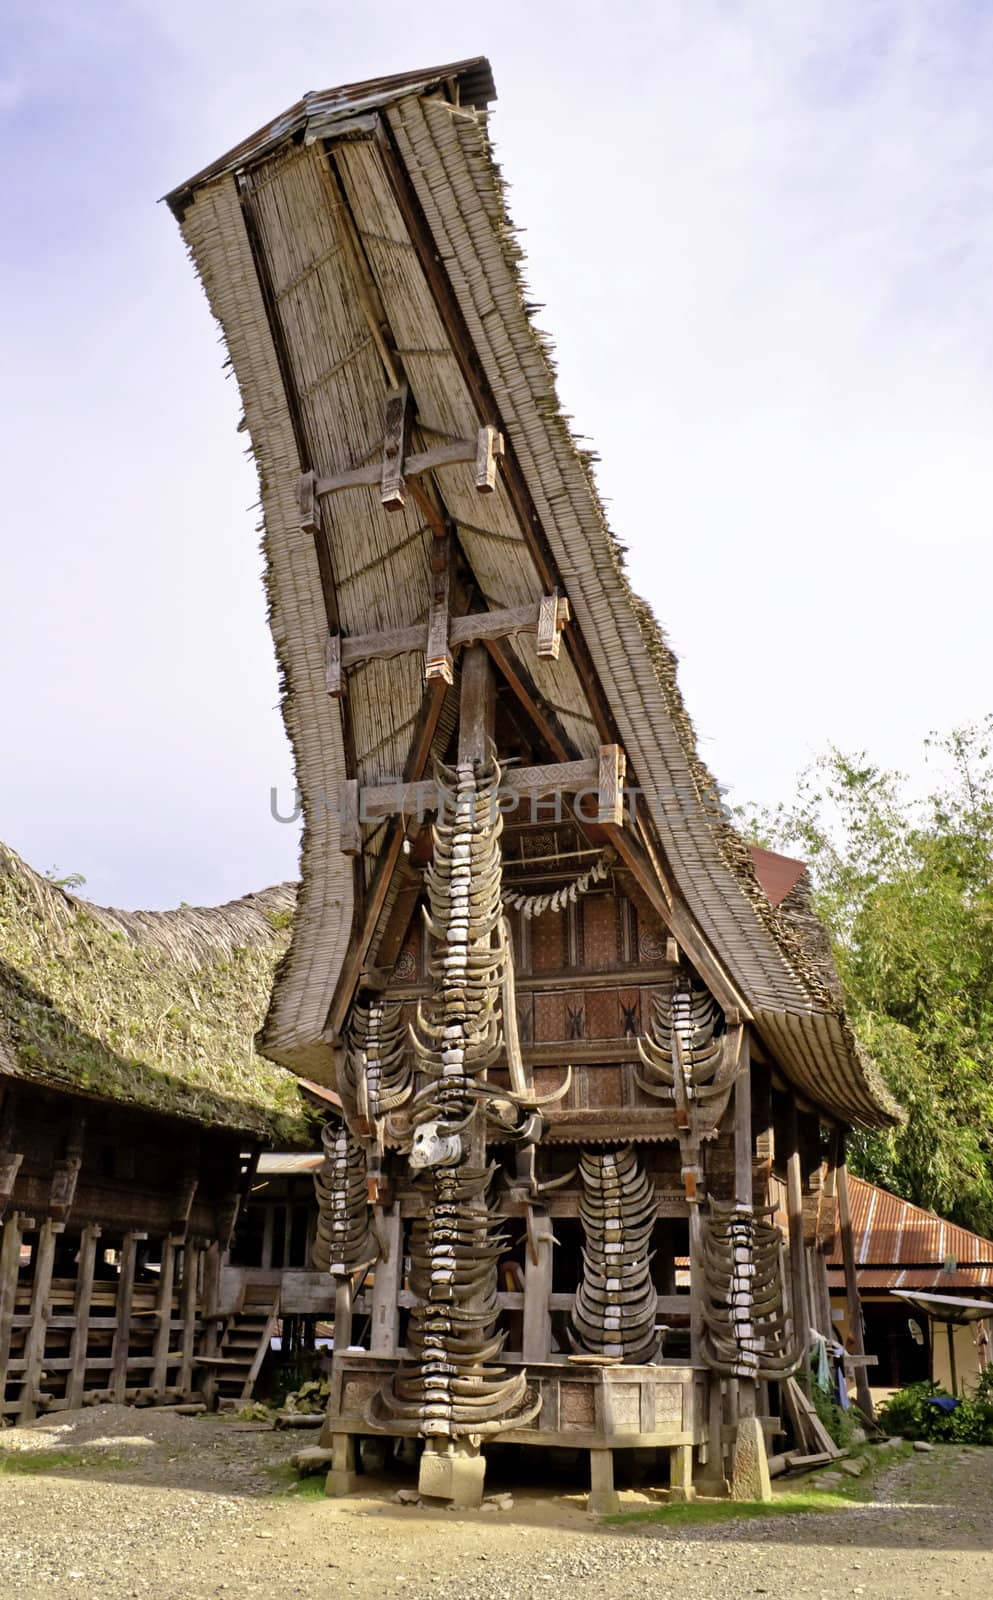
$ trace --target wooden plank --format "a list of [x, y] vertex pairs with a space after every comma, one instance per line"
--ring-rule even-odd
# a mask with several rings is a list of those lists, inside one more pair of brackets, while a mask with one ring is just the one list
[[119, 1273], [116, 1312], [117, 1323], [113, 1345], [112, 1372], [110, 1388], [116, 1401], [123, 1403], [125, 1398], [127, 1363], [128, 1359], [137, 1244], [147, 1236], [130, 1231], [124, 1235]]
[[402, 1285], [403, 1259], [403, 1233], [400, 1207], [396, 1204], [380, 1213], [378, 1227], [386, 1253], [376, 1261], [372, 1297], [370, 1353], [392, 1357], [398, 1348], [399, 1318], [398, 1296]]
[[404, 383], [387, 393], [385, 402], [383, 459], [381, 477], [381, 501], [385, 509], [392, 512], [402, 510], [405, 505], [404, 485], [403, 481], [408, 409], [408, 388]]
[[525, 1275], [523, 1303], [522, 1359], [527, 1362], [548, 1360], [551, 1352], [551, 1306], [554, 1236], [550, 1217], [543, 1211], [534, 1206], [528, 1236], [529, 1241], [525, 1253]]
[[[558, 660], [561, 641], [561, 629], [569, 614], [568, 601], [554, 594], [544, 595], [540, 603], [537, 630], [536, 653], [539, 659]], [[565, 616], [561, 612], [560, 607], [565, 607]]]
[[163, 1241], [157, 1304], [158, 1325], [156, 1329], [153, 1352], [152, 1389], [160, 1392], [165, 1386], [172, 1317], [172, 1303], [175, 1269], [175, 1245], [171, 1237]]
[[[328, 693], [338, 698], [346, 692], [340, 674], [371, 660], [386, 660], [414, 652], [431, 653], [430, 624], [417, 623], [403, 627], [347, 637], [331, 634], [325, 652], [334, 651], [334, 664], [328, 666]], [[448, 640], [451, 648], [538, 632], [543, 601], [509, 608], [477, 611], [448, 618]], [[568, 604], [560, 599], [557, 604], [559, 616]]]
[[81, 1234], [75, 1294], [75, 1315], [70, 1350], [70, 1365], [66, 1393], [67, 1407], [74, 1410], [81, 1406], [85, 1386], [86, 1362], [90, 1323], [90, 1316], [96, 1257], [101, 1228], [98, 1224], [89, 1223], [84, 1227]]
[[[847, 1165], [842, 1133], [836, 1172], [837, 1194], [839, 1205], [840, 1239], [845, 1282], [849, 1336], [854, 1347], [852, 1353], [857, 1358], [866, 1356], [861, 1305], [858, 1289]], [[856, 1393], [859, 1407], [868, 1419], [873, 1417], [873, 1404], [867, 1368], [863, 1360], [855, 1366]]]
[[23, 1422], [36, 1416], [43, 1368], [49, 1309], [48, 1301], [54, 1260], [56, 1239], [64, 1230], [64, 1224], [47, 1217], [41, 1227], [34, 1255], [31, 1306], [31, 1323], [25, 1343], [23, 1364], [24, 1386], [20, 1416]]

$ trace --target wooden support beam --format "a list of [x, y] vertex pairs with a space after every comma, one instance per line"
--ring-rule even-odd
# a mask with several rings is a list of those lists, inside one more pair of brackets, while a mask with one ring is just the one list
[[49, 1315], [49, 1300], [57, 1236], [64, 1231], [64, 1224], [47, 1217], [40, 1228], [34, 1254], [31, 1308], [31, 1321], [24, 1347], [24, 1385], [20, 1421], [31, 1420], [37, 1413]]
[[[330, 633], [326, 644], [326, 679], [329, 696], [340, 698], [345, 692], [344, 673], [368, 661], [392, 659], [401, 655], [417, 652], [432, 656], [432, 626], [436, 627], [441, 595], [438, 606], [433, 602], [428, 622], [370, 634], [346, 637]], [[569, 619], [568, 603], [561, 598], [545, 597], [542, 601], [514, 607], [447, 617], [447, 642], [450, 651], [479, 642], [508, 638], [531, 633], [538, 634], [542, 624], [542, 608], [554, 601], [554, 625], [551, 632], [556, 640]], [[543, 639], [547, 639], [550, 633], [545, 621]], [[543, 653], [551, 655], [547, 644]]]
[[159, 1395], [165, 1389], [172, 1317], [172, 1304], [175, 1268], [175, 1244], [171, 1237], [163, 1241], [157, 1302], [158, 1321], [153, 1348], [152, 1387]]
[[399, 1205], [394, 1205], [380, 1213], [379, 1228], [381, 1239], [386, 1251], [376, 1262], [372, 1298], [370, 1353], [386, 1356], [394, 1356], [398, 1346], [399, 1320], [398, 1296], [403, 1282], [403, 1230]]
[[434, 541], [433, 554], [432, 588], [425, 654], [425, 681], [440, 680], [450, 686], [454, 681], [454, 666], [449, 637], [450, 625], [451, 541], [447, 534], [443, 539]]
[[503, 439], [497, 429], [490, 424], [479, 429], [477, 437], [477, 444], [475, 460], [475, 485], [478, 492], [485, 494], [492, 493], [495, 489], [498, 457], [503, 456]]
[[362, 850], [362, 839], [360, 823], [360, 794], [358, 781], [354, 779], [347, 779], [341, 784], [339, 814], [339, 847], [344, 855], [359, 856]]
[[193, 1391], [193, 1372], [196, 1349], [196, 1336], [199, 1278], [200, 1248], [196, 1243], [188, 1242], [184, 1245], [181, 1290], [181, 1359], [177, 1384], [183, 1396], [187, 1396]]
[[553, 1251], [554, 1239], [551, 1220], [548, 1214], [536, 1207], [532, 1211], [532, 1219], [529, 1231], [529, 1243], [525, 1256], [525, 1274], [523, 1308], [522, 1356], [525, 1361], [539, 1362], [548, 1360], [551, 1352], [551, 1331], [550, 1308], [552, 1289]]
[[[797, 1112], [795, 1100], [788, 1092], [786, 1104], [786, 1153], [788, 1236], [792, 1310], [795, 1334], [801, 1342], [805, 1353], [809, 1340], [809, 1295], [804, 1244], [804, 1227], [801, 1160]], [[809, 1392], [810, 1378], [806, 1355], [797, 1377], [805, 1392]]]
[[554, 593], [543, 597], [539, 605], [536, 652], [539, 659], [558, 660], [561, 641], [561, 631], [570, 619], [571, 613], [568, 600]]
[[[494, 428], [488, 426], [479, 430], [476, 436], [401, 457], [399, 476], [400, 494], [406, 486], [404, 481], [453, 464], [472, 464], [475, 469], [476, 488], [481, 493], [491, 493], [495, 487], [497, 461], [504, 456], [504, 437]], [[388, 425], [387, 437], [384, 446], [384, 461], [363, 465], [323, 478], [317, 478], [313, 472], [301, 476], [300, 497], [302, 524], [308, 532], [313, 530], [314, 500], [343, 490], [380, 484], [385, 493], [387, 455], [392, 438]], [[390, 492], [395, 494], [396, 476], [395, 459], [391, 456]], [[387, 509], [401, 509], [402, 501], [387, 505]], [[400, 395], [404, 390], [394, 390], [390, 396]]]
[[89, 1223], [83, 1229], [81, 1234], [74, 1303], [75, 1318], [70, 1347], [70, 1365], [67, 1381], [66, 1396], [68, 1409], [77, 1409], [82, 1405], [85, 1388], [86, 1364], [88, 1345], [90, 1313], [96, 1258], [101, 1229], [98, 1224]]
[[597, 823], [602, 826], [607, 824], [622, 828], [624, 820], [624, 799], [623, 788], [626, 771], [626, 756], [619, 744], [601, 746], [598, 765], [598, 806]]
[[[339, 1037], [389, 890], [394, 870], [401, 856], [407, 823], [398, 817], [393, 823], [390, 834], [380, 854], [374, 878], [367, 892], [361, 924], [354, 932], [336, 989], [324, 1036], [334, 1043]], [[413, 781], [419, 778], [427, 763], [448, 687], [435, 681], [424, 700], [418, 728], [408, 758], [404, 781]]]
[[329, 631], [327, 636], [325, 650], [325, 668], [327, 693], [332, 698], [343, 698], [346, 692], [342, 661], [342, 640], [340, 635]]
[[4, 1380], [7, 1369], [13, 1318], [15, 1309], [23, 1232], [34, 1226], [34, 1219], [14, 1211], [4, 1221], [0, 1245], [0, 1399], [2, 1399]]
[[[852, 1353], [857, 1359], [866, 1357], [861, 1305], [858, 1289], [849, 1186], [843, 1132], [839, 1137], [840, 1147], [836, 1170], [837, 1194], [839, 1205], [840, 1240], [845, 1281], [849, 1334], [853, 1347]], [[859, 1407], [868, 1418], [872, 1419], [873, 1405], [867, 1367], [863, 1361], [858, 1361], [855, 1367], [856, 1390]]]
[[[557, 794], [587, 794], [599, 796], [600, 767], [596, 760], [588, 760], [522, 768], [508, 768], [503, 774], [501, 788], [509, 797], [508, 804], [514, 804], [514, 798], [536, 800]], [[420, 819], [439, 808], [439, 790], [434, 780], [423, 780], [414, 783], [365, 786], [359, 792], [359, 814], [361, 821], [366, 822], [397, 814]]]
[[128, 1231], [124, 1236], [121, 1256], [116, 1303], [116, 1325], [113, 1347], [110, 1389], [115, 1401], [122, 1404], [126, 1398], [127, 1376], [127, 1364], [130, 1339], [132, 1306], [136, 1261], [137, 1243], [146, 1238], [147, 1234]]
[[[409, 391], [405, 383], [387, 392], [385, 404], [383, 461], [381, 471], [381, 502], [387, 511], [401, 511], [405, 506], [404, 483], [404, 460], [406, 440]], [[326, 492], [320, 482], [315, 486], [318, 493]]]

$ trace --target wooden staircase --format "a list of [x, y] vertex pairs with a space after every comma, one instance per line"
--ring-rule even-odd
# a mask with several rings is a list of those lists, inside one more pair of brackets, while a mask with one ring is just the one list
[[204, 1370], [203, 1393], [209, 1406], [245, 1402], [251, 1398], [253, 1387], [272, 1339], [278, 1328], [279, 1310], [279, 1285], [248, 1283], [245, 1287], [236, 1310], [222, 1319], [216, 1339], [216, 1349], [197, 1357], [197, 1364]]

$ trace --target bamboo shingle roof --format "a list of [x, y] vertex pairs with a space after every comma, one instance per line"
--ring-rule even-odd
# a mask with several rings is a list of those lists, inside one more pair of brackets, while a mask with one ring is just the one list
[[[408, 627], [425, 620], [432, 534], [419, 501], [387, 515], [375, 485], [351, 487], [322, 501], [319, 540], [300, 526], [299, 475], [334, 476], [382, 458], [385, 369], [400, 368], [414, 398], [411, 450], [425, 450], [494, 424], [508, 446], [495, 493], [476, 494], [471, 464], [446, 468], [443, 505], [480, 598], [491, 609], [535, 603], [553, 588], [568, 597], [573, 618], [557, 661], [525, 659], [538, 696], [575, 759], [594, 756], [604, 741], [623, 745], [629, 778], [645, 795], [667, 892], [684, 908], [777, 1061], [802, 1092], [843, 1120], [874, 1127], [893, 1121], [899, 1111], [857, 1049], [820, 949], [811, 948], [803, 906], [774, 906], [757, 879], [750, 851], [725, 817], [714, 780], [700, 759], [668, 644], [648, 605], [633, 593], [593, 481], [589, 457], [580, 450], [559, 407], [549, 349], [529, 316], [521, 254], [488, 135], [489, 67], [480, 59], [310, 96], [168, 196], [231, 354], [260, 476], [271, 622], [284, 682], [284, 715], [296, 757], [305, 815], [300, 898], [291, 951], [279, 974], [262, 1041], [267, 1055], [312, 1078], [332, 1083], [334, 1042], [327, 1021], [353, 933], [355, 899], [373, 883], [387, 836], [382, 826], [365, 828], [359, 885], [340, 847], [339, 818], [326, 802], [346, 778], [381, 784], [402, 772], [424, 708], [423, 661], [417, 654], [366, 662], [351, 675], [347, 703], [329, 699], [324, 679], [328, 624], [343, 635]], [[436, 743], [442, 743], [454, 712], [445, 705]]]
[[255, 1052], [253, 1036], [263, 1020], [277, 966], [289, 943], [296, 888], [285, 883], [220, 907], [128, 912], [92, 905], [36, 873], [12, 850], [0, 844], [0, 1076], [255, 1136], [269, 1143], [300, 1144], [309, 1140], [308, 1118], [296, 1079]]

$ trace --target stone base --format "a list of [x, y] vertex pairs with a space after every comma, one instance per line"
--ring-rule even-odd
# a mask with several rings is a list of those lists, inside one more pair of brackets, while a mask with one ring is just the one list
[[731, 1499], [741, 1501], [771, 1501], [772, 1495], [764, 1433], [757, 1416], [740, 1417], [737, 1427], [732, 1463], [731, 1484]]
[[598, 1515], [613, 1515], [618, 1513], [620, 1509], [619, 1497], [614, 1487], [613, 1466], [613, 1452], [608, 1449], [595, 1449], [590, 1451], [590, 1469], [591, 1487], [588, 1502], [588, 1511]]
[[327, 1475], [325, 1482], [325, 1495], [332, 1497], [341, 1497], [349, 1495], [356, 1491], [357, 1479], [357, 1473], [350, 1471], [332, 1469]]
[[446, 1440], [437, 1444], [433, 1441], [427, 1442], [420, 1458], [418, 1489], [422, 1496], [447, 1500], [457, 1507], [477, 1508], [482, 1504], [485, 1475], [485, 1459], [478, 1449]]

